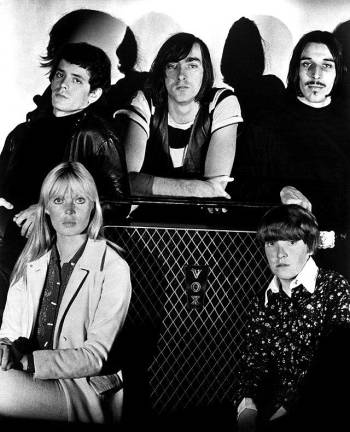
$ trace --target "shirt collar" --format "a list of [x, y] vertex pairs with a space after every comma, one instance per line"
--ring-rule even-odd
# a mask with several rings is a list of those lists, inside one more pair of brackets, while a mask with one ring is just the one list
[[[290, 288], [292, 290], [301, 284], [311, 295], [315, 290], [317, 274], [318, 274], [318, 268], [314, 260], [310, 257], [300, 272], [291, 282]], [[268, 296], [269, 292], [274, 293], [278, 293], [280, 290], [280, 284], [277, 276], [274, 276], [268, 287], [265, 292], [265, 300], [264, 304], [267, 305], [268, 301]]]

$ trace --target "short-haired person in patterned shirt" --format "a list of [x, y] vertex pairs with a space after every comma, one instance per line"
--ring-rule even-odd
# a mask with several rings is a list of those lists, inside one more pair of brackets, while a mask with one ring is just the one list
[[237, 397], [238, 414], [237, 421], [239, 431], [272, 430], [299, 430], [308, 423], [308, 431], [322, 418], [338, 417], [341, 410], [341, 402], [337, 406], [335, 401], [344, 396], [335, 376], [341, 381], [349, 378], [346, 372], [342, 375], [341, 368], [345, 363], [345, 356], [339, 354], [346, 344], [346, 339], [335, 343], [337, 334], [347, 335], [350, 324], [350, 287], [348, 281], [338, 273], [319, 268], [312, 257], [319, 245], [319, 232], [316, 218], [310, 211], [296, 204], [273, 207], [264, 216], [257, 231], [257, 238], [264, 246], [268, 263], [274, 276], [263, 295], [255, 299], [250, 312], [241, 364]]

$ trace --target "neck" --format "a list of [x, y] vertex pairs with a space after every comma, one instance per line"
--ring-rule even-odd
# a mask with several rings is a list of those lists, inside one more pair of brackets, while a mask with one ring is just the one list
[[309, 101], [304, 97], [297, 96], [298, 100], [305, 104], [314, 108], [322, 108], [329, 105], [331, 102], [331, 97], [329, 96], [326, 97], [323, 101], [319, 102], [311, 102]]
[[290, 297], [291, 295], [291, 287], [290, 289], [291, 280], [283, 280], [279, 279], [279, 282], [281, 285], [282, 290]]
[[199, 108], [199, 104], [194, 101], [184, 104], [179, 104], [169, 99], [168, 102], [168, 110], [169, 114], [173, 120], [177, 123], [188, 123], [193, 121], [197, 113]]
[[56, 242], [57, 247], [60, 257], [61, 262], [68, 262], [75, 254], [84, 243], [87, 239], [87, 235], [83, 234], [74, 236], [62, 236], [58, 234]]

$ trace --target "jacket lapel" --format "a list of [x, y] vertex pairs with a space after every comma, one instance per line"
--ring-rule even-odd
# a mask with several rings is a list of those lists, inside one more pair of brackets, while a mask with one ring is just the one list
[[49, 252], [44, 255], [35, 261], [31, 262], [27, 265], [27, 286], [31, 288], [27, 292], [28, 297], [27, 301], [28, 311], [27, 323], [27, 327], [26, 331], [27, 337], [29, 337], [33, 328], [35, 320], [37, 314], [41, 296], [45, 282], [46, 275], [51, 252]]
[[80, 259], [74, 269], [69, 280], [62, 298], [57, 317], [54, 340], [56, 339], [66, 313], [74, 299], [84, 284], [84, 283], [90, 272], [95, 271], [99, 268], [100, 263], [106, 247], [106, 241], [95, 241], [91, 239], [88, 239], [85, 249]]

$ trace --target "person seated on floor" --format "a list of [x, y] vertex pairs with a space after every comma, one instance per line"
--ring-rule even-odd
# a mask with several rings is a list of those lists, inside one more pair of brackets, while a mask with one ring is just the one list
[[100, 48], [84, 43], [71, 43], [58, 50], [51, 65], [50, 78], [52, 92], [51, 96], [52, 104], [51, 112], [35, 120], [18, 125], [8, 136], [0, 157], [0, 315], [4, 306], [8, 285], [9, 276], [16, 260], [24, 245], [24, 240], [21, 235], [26, 235], [31, 227], [42, 182], [49, 170], [62, 161], [80, 161], [91, 173], [96, 183], [105, 216], [112, 213], [115, 219], [130, 210], [117, 205], [118, 201], [128, 195], [128, 184], [125, 158], [122, 146], [111, 125], [91, 111], [91, 106], [95, 104], [110, 85], [111, 67], [107, 55]]
[[118, 251], [119, 247], [101, 237], [102, 213], [95, 182], [89, 173], [80, 162], [65, 162], [50, 170], [43, 183], [32, 229], [25, 247], [14, 268], [0, 331], [0, 418], [5, 419], [38, 419], [54, 421], [75, 421], [103, 423], [113, 413], [107, 410], [107, 403], [112, 403], [116, 413], [121, 400], [117, 394], [120, 384], [117, 365], [110, 363], [111, 354], [116, 348], [117, 337], [121, 330], [128, 310], [131, 293], [129, 267]]
[[[329, 414], [328, 420], [333, 417], [334, 411], [330, 408], [345, 395], [340, 389], [341, 380], [325, 380], [322, 374], [313, 373], [313, 381], [309, 380], [310, 372], [316, 370], [314, 366], [316, 361], [322, 365], [319, 356], [325, 341], [341, 329], [350, 329], [350, 286], [348, 281], [337, 272], [319, 269], [312, 257], [319, 245], [319, 232], [316, 218], [309, 210], [295, 204], [273, 207], [264, 215], [257, 231], [257, 239], [264, 247], [269, 266], [274, 276], [263, 295], [257, 297], [251, 306], [241, 362], [237, 395], [238, 415], [238, 431], [255, 430], [257, 426], [264, 427], [271, 427], [281, 422], [280, 430], [284, 431], [298, 420], [298, 426], [290, 430], [299, 430], [306, 418], [311, 424]], [[332, 364], [342, 364], [339, 348], [332, 350], [333, 359]], [[333, 377], [336, 376], [336, 367], [330, 369], [327, 361], [327, 373]], [[341, 376], [346, 379], [346, 372]]]
[[240, 107], [236, 97], [230, 88], [213, 88], [213, 69], [208, 48], [202, 40], [190, 33], [177, 33], [169, 38], [161, 47], [151, 67], [148, 81], [143, 92], [139, 91], [128, 108], [116, 111], [115, 116], [128, 114], [130, 121], [125, 140], [125, 151], [130, 184], [131, 194], [137, 196], [163, 195], [180, 197], [219, 198], [231, 198], [225, 189], [228, 182], [232, 180], [230, 175], [235, 155], [237, 124], [242, 121]]

